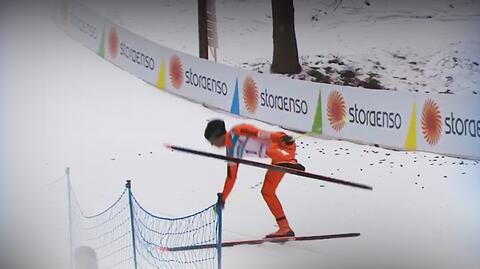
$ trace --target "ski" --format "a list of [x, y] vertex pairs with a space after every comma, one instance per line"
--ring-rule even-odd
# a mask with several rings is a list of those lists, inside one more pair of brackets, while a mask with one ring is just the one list
[[201, 156], [223, 160], [247, 165], [267, 169], [273, 169], [282, 171], [290, 174], [324, 181], [342, 185], [358, 188], [369, 190], [373, 190], [372, 186], [368, 186], [363, 184], [347, 181], [337, 179], [307, 172], [286, 167], [258, 162], [249, 160], [236, 158], [202, 151], [190, 149], [182, 147], [171, 145], [165, 144], [166, 147], [172, 150], [193, 154]]
[[[292, 241], [302, 241], [323, 240], [343, 238], [349, 238], [356, 237], [360, 236], [360, 233], [347, 233], [343, 234], [338, 234], [322, 235], [308, 236], [286, 237], [270, 238], [266, 238], [250, 240], [244, 240], [223, 242], [221, 245], [223, 247], [231, 247], [241, 245], [258, 245], [269, 242], [274, 243], [284, 243]], [[198, 245], [178, 247], [168, 248], [163, 248], [162, 251], [180, 251], [195, 250], [212, 248], [216, 248], [218, 244], [205, 244], [203, 245]]]

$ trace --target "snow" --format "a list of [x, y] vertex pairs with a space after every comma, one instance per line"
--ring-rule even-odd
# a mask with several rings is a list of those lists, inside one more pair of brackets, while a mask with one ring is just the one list
[[[68, 225], [64, 169], [70, 166], [72, 183], [84, 212], [91, 215], [111, 204], [123, 190], [125, 180], [131, 179], [134, 193], [145, 208], [158, 215], [177, 216], [194, 212], [213, 203], [225, 177], [225, 162], [172, 152], [163, 147], [163, 142], [223, 154], [203, 140], [203, 128], [210, 118], [224, 118], [229, 126], [245, 121], [270, 130], [280, 129], [263, 123], [222, 114], [158, 90], [102, 59], [65, 35], [52, 23], [50, 7], [42, 6], [20, 14], [13, 19], [8, 51], [12, 52], [6, 59], [13, 71], [7, 74], [2, 94], [7, 102], [3, 134], [5, 138], [4, 146], [10, 160], [6, 185], [8, 192], [8, 218], [2, 218], [8, 228], [8, 239], [1, 242], [22, 262], [34, 263], [37, 268], [68, 268]], [[478, 256], [480, 215], [479, 190], [480, 162], [463, 160], [431, 154], [394, 151], [346, 142], [301, 136], [298, 140], [298, 159], [312, 172], [368, 184], [375, 188], [371, 192], [288, 175], [281, 184], [278, 193], [292, 226], [299, 235], [357, 232], [362, 234], [360, 238], [325, 241], [233, 247], [224, 250], [224, 268], [317, 268], [321, 265], [330, 268], [474, 268], [480, 261]], [[224, 213], [224, 240], [259, 238], [276, 229], [259, 191], [264, 173], [261, 169], [241, 166], [237, 183]], [[188, 7], [187, 3], [172, 5], [177, 1], [169, 1], [172, 6], [181, 10]], [[45, 42], [32, 44], [32, 38], [40, 38]], [[143, 12], [132, 7], [130, 14]], [[240, 59], [241, 54], [231, 53]], [[253, 1], [244, 1], [253, 6]]]
[[[328, 4], [335, 1], [296, 0], [294, 4], [297, 41], [302, 65], [305, 71], [317, 68], [324, 74], [330, 76], [329, 72], [324, 71], [325, 66], [334, 68], [332, 83], [347, 84], [334, 77], [343, 71], [356, 70], [359, 79], [364, 80], [371, 73], [375, 74], [384, 89], [428, 93], [456, 93], [470, 95], [479, 95], [480, 61], [480, 41], [477, 28], [480, 24], [480, 2], [442, 0], [404, 1], [378, 0], [368, 1], [369, 5], [359, 0], [345, 1], [336, 9]], [[158, 43], [194, 55], [198, 55], [198, 49], [196, 5], [190, 1], [153, 0], [131, 1], [102, 1], [82, 0], [85, 4], [130, 30]], [[216, 1], [219, 44], [219, 62], [269, 74], [272, 52], [272, 30], [270, 1], [225, 1]], [[335, 66], [324, 59], [341, 58], [345, 65]], [[311, 76], [301, 74], [298, 78], [312, 80]], [[258, 65], [264, 66], [258, 71]]]

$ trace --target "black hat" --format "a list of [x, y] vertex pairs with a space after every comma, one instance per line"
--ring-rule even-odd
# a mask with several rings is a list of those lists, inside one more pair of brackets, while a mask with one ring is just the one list
[[223, 120], [216, 119], [214, 120], [209, 121], [205, 129], [204, 136], [207, 140], [211, 142], [213, 139], [221, 136], [225, 134], [226, 132], [225, 124]]

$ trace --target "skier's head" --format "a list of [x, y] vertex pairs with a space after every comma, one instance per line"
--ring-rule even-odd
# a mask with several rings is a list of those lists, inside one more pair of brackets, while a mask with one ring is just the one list
[[212, 145], [219, 147], [221, 147], [225, 146], [225, 137], [226, 131], [225, 124], [223, 120], [215, 119], [210, 121], [209, 121], [205, 129], [204, 136], [209, 142]]

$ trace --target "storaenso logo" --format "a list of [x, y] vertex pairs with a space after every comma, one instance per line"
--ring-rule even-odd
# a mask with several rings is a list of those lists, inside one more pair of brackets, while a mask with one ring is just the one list
[[434, 145], [439, 142], [442, 131], [442, 118], [441, 113], [439, 107], [437, 103], [430, 99], [425, 102], [422, 112], [421, 125], [422, 123], [422, 133], [425, 140], [429, 145]]
[[191, 68], [185, 71], [185, 83], [199, 88], [205, 90], [218, 94], [226, 96], [228, 93], [228, 88], [226, 83], [220, 80], [213, 78], [197, 73], [195, 73]]
[[330, 124], [333, 129], [338, 132], [342, 129], [347, 121], [346, 114], [346, 105], [343, 96], [337, 91], [332, 91], [328, 97], [327, 108], [327, 116]]
[[97, 38], [97, 29], [94, 25], [83, 19], [75, 14], [72, 14], [70, 18], [70, 23], [76, 28], [83, 33], [92, 38], [96, 40]]
[[442, 125], [442, 114], [438, 104], [431, 99], [428, 99], [424, 105], [422, 113], [422, 131], [425, 141], [430, 145], [436, 145], [440, 140], [443, 129], [443, 123], [446, 128], [444, 133], [445, 135], [462, 136], [469, 136], [475, 138], [480, 138], [480, 120], [466, 118], [456, 117], [452, 111], [444, 120]]
[[255, 113], [257, 109], [259, 96], [257, 88], [256, 83], [250, 76], [247, 76], [244, 81], [243, 88], [243, 97], [244, 103], [246, 108], [249, 113]]
[[348, 118], [346, 111], [346, 103], [341, 93], [337, 91], [332, 91], [329, 96], [327, 106], [327, 114], [331, 127], [338, 132], [343, 128], [347, 121], [351, 123], [367, 126], [390, 129], [400, 129], [402, 125], [402, 119], [400, 113], [382, 111], [380, 110], [367, 110], [362, 108], [357, 104], [348, 108]]
[[143, 53], [143, 52], [136, 49], [130, 47], [124, 42], [123, 41], [120, 45], [120, 55], [130, 60], [134, 63], [138, 65], [140, 65], [147, 69], [154, 70], [155, 68], [155, 59], [150, 56]]
[[177, 55], [173, 55], [170, 60], [169, 68], [170, 78], [172, 84], [175, 89], [179, 89], [182, 87], [183, 81], [183, 74], [184, 70], [183, 68], [183, 64], [181, 60]]
[[480, 120], [470, 119], [467, 118], [465, 119], [454, 116], [453, 112], [451, 112], [449, 117], [445, 117], [445, 124], [447, 129], [445, 134], [449, 135], [466, 136], [476, 137], [480, 138]]
[[109, 33], [108, 38], [108, 46], [110, 55], [112, 59], [114, 59], [118, 56], [119, 46], [119, 39], [118, 34], [115, 28], [112, 28]]
[[362, 108], [358, 108], [356, 103], [354, 106], [349, 108], [349, 116], [350, 114], [349, 122], [363, 125], [368, 126], [383, 128], [392, 129], [400, 129], [402, 124], [402, 119], [400, 113], [382, 111], [380, 110], [365, 110]]
[[259, 95], [255, 80], [254, 80], [249, 76], [247, 76], [244, 81], [243, 88], [243, 96], [244, 104], [248, 112], [255, 113], [259, 104], [261, 106], [266, 108], [278, 110], [300, 114], [304, 114], [304, 115], [308, 113], [308, 105], [306, 101], [301, 99], [272, 94], [268, 92], [268, 89], [264, 89]]
[[277, 95], [269, 94], [266, 88], [260, 95], [261, 102], [260, 103], [261, 106], [273, 109], [307, 115], [308, 111], [308, 105], [306, 101], [301, 99]]
[[194, 72], [191, 68], [184, 70], [183, 64], [181, 60], [177, 55], [173, 55], [170, 59], [169, 70], [171, 83], [175, 89], [180, 89], [182, 86], [185, 79], [185, 83], [201, 89], [226, 96], [228, 93], [228, 88], [226, 83], [222, 81], [200, 74]]
[[119, 47], [119, 36], [116, 29], [112, 28], [109, 33], [108, 40], [108, 46], [111, 58], [116, 59], [120, 50], [120, 55], [138, 65], [140, 65], [147, 69], [154, 70], [155, 66], [155, 62], [153, 58], [136, 49], [132, 48], [124, 42], [120, 43]]

